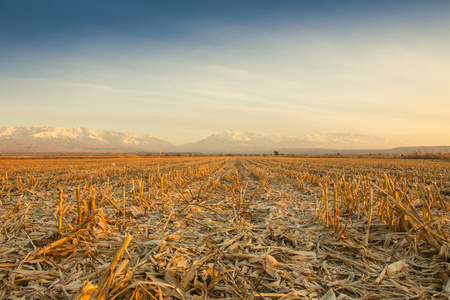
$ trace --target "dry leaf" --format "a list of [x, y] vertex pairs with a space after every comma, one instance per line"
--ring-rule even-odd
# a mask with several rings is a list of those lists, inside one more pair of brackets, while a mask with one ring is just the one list
[[319, 299], [322, 300], [336, 300], [336, 297], [334, 292], [332, 288], [330, 288], [324, 296]]
[[392, 275], [398, 272], [405, 267], [409, 266], [408, 265], [406, 261], [407, 260], [402, 260], [389, 264], [387, 268], [387, 273], [390, 275]]

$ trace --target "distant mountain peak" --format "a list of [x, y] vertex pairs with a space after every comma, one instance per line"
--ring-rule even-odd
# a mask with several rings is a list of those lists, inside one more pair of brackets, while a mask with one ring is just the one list
[[40, 152], [87, 152], [91, 151], [98, 152], [158, 152], [162, 150], [168, 152], [172, 151], [185, 152], [201, 152], [207, 154], [230, 153], [272, 153], [276, 150], [297, 153], [295, 149], [328, 149], [332, 150], [373, 149], [389, 149], [411, 145], [406, 143], [368, 135], [351, 133], [311, 133], [293, 137], [281, 134], [263, 135], [258, 133], [229, 131], [213, 134], [199, 141], [180, 146], [176, 146], [166, 141], [157, 138], [151, 135], [140, 136], [132, 131], [119, 131], [96, 130], [85, 127], [77, 127], [70, 128], [45, 126], [20, 127], [6, 126], [0, 128], [0, 153], [11, 152], [33, 153]]
[[246, 132], [229, 131], [225, 131], [225, 132], [214, 134], [207, 138], [205, 139], [219, 140], [221, 140], [226, 141], [224, 140], [233, 141], [248, 141], [257, 136], [259, 136], [258, 134]]
[[7, 126], [0, 128], [0, 151], [5, 152], [21, 152], [25, 153], [42, 152], [87, 152], [91, 151], [98, 152], [125, 152], [148, 151], [154, 152], [160, 151], [162, 144], [167, 152], [175, 149], [175, 146], [168, 142], [149, 135], [142, 137], [131, 131], [118, 132], [114, 131], [99, 130], [99, 131], [84, 127], [77, 127], [69, 128], [44, 126], [37, 126], [27, 127], [21, 126], [17, 127], [11, 126]]
[[191, 151], [199, 151], [207, 153], [271, 153], [275, 150], [282, 149], [316, 148], [331, 149], [382, 149], [393, 148], [404, 144], [400, 142], [394, 142], [387, 139], [368, 135], [349, 133], [312, 133], [294, 137], [280, 134], [268, 135], [247, 132], [225, 131], [225, 132], [214, 134], [197, 142], [185, 145], [184, 149]]

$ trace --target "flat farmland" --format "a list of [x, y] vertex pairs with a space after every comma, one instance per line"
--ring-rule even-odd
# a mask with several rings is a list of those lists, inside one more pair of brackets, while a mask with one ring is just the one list
[[440, 160], [374, 158], [300, 158], [276, 156], [220, 156], [214, 157], [71, 157], [45, 158], [3, 157], [0, 161], [0, 299], [384, 299], [448, 299], [450, 292], [450, 212], [450, 163]]

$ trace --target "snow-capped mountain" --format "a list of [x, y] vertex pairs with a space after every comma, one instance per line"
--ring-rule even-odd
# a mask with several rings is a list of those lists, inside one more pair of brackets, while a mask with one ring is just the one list
[[283, 135], [264, 135], [246, 132], [244, 133], [231, 131], [227, 131], [219, 134], [214, 134], [206, 138], [195, 143], [188, 144], [183, 146], [184, 151], [199, 151], [207, 153], [270, 153], [278, 149], [282, 149], [286, 150], [290, 149], [309, 148], [342, 149], [386, 149], [407, 145], [403, 142], [393, 141], [384, 138], [358, 134], [346, 133], [341, 133], [333, 134], [329, 133], [319, 134], [310, 134], [294, 137]]
[[171, 151], [176, 147], [170, 143], [149, 135], [142, 137], [130, 131], [123, 132], [109, 131], [102, 130], [98, 131], [83, 127], [65, 128], [61, 127], [39, 126], [27, 127], [21, 126], [19, 127], [7, 126], [0, 128], [0, 150], [11, 152], [100, 152], [104, 151], [108, 152], [147, 151], [159, 151], [162, 145], [166, 151]]
[[222, 133], [212, 135], [199, 141], [182, 146], [183, 150], [188, 151], [200, 151], [206, 153], [255, 153], [265, 151], [275, 143], [270, 137], [259, 134], [246, 132], [244, 133], [231, 131], [227, 131]]
[[403, 142], [393, 141], [383, 138], [366, 135], [346, 133], [330, 134], [332, 133], [310, 134], [294, 137], [283, 135], [264, 135], [255, 133], [228, 131], [212, 135], [196, 142], [180, 146], [176, 146], [168, 142], [149, 135], [140, 136], [130, 131], [121, 132], [89, 129], [84, 127], [67, 128], [46, 126], [20, 127], [6, 126], [0, 128], [0, 154], [7, 153], [78, 153], [82, 152], [105, 153], [138, 152], [159, 152], [162, 146], [163, 152], [200, 152], [205, 154], [234, 153], [272, 153], [277, 150], [287, 153], [330, 153], [328, 149], [391, 149], [395, 147], [411, 146]]

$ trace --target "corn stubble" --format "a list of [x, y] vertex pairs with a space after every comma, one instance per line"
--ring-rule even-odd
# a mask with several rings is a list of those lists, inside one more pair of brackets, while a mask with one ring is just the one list
[[165, 158], [121, 157], [87, 157], [83, 158], [48, 158], [34, 159], [4, 158], [0, 160], [0, 216], [0, 299], [163, 299], [339, 299], [422, 298], [447, 299], [450, 291], [449, 236], [450, 164], [441, 161], [347, 158], [227, 157], [187, 157]]

